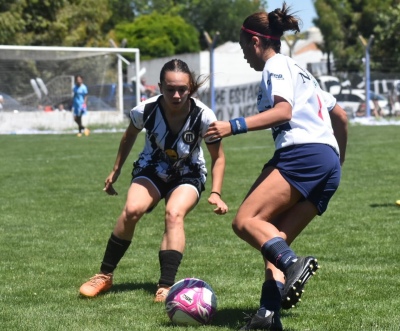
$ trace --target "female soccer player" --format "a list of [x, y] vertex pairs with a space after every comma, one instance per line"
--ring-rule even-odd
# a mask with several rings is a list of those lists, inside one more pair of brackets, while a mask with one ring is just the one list
[[[174, 284], [177, 271], [182, 259], [185, 246], [184, 218], [196, 205], [204, 188], [207, 172], [201, 146], [202, 139], [209, 125], [216, 120], [214, 112], [192, 96], [198, 89], [202, 83], [195, 79], [185, 62], [175, 59], [166, 63], [161, 70], [159, 87], [162, 94], [151, 98], [140, 104], [130, 112], [130, 123], [121, 140], [113, 170], [106, 179], [104, 191], [110, 195], [117, 195], [113, 186], [119, 175], [122, 167], [139, 133], [144, 129], [146, 130], [145, 146], [134, 165], [132, 173], [132, 182], [128, 192], [126, 204], [118, 219], [107, 245], [99, 273], [81, 286], [80, 293], [87, 297], [93, 297], [107, 290], [112, 286], [114, 270], [131, 243], [137, 223], [146, 212], [150, 212], [161, 199], [165, 199], [165, 228], [159, 253], [161, 275], [158, 282], [158, 287], [154, 302], [164, 302], [170, 287]], [[225, 166], [225, 158], [220, 139], [206, 138], [205, 142], [211, 157], [211, 170], [212, 178], [211, 193], [207, 202], [216, 206], [214, 212], [220, 215], [228, 212], [228, 207], [221, 198], [221, 192]]]
[[90, 134], [90, 130], [86, 128], [82, 125], [82, 116], [87, 113], [87, 100], [88, 90], [86, 86], [83, 82], [83, 77], [80, 75], [75, 75], [75, 85], [73, 88], [73, 106], [72, 104], [73, 110], [74, 120], [78, 126], [78, 132], [77, 136], [80, 137], [82, 136], [82, 130], [84, 133], [86, 137]]
[[247, 117], [234, 118], [228, 122], [218, 121], [211, 124], [205, 136], [215, 139], [257, 130], [271, 128], [276, 150], [272, 159], [265, 164], [260, 175], [248, 192], [233, 221], [233, 230], [242, 239], [261, 252], [266, 264], [266, 280], [263, 284], [261, 292], [260, 307], [256, 314], [249, 318], [242, 330], [262, 329], [267, 330], [282, 330], [279, 312], [281, 308], [290, 308], [298, 302], [305, 284], [318, 268], [317, 260], [312, 256], [298, 257], [289, 246], [316, 215], [322, 215], [326, 209], [330, 199], [338, 187], [341, 174], [339, 150], [344, 152], [347, 137], [342, 137], [340, 149], [333, 131], [347, 133], [345, 113], [339, 106], [334, 106], [331, 114], [337, 127], [333, 130], [329, 112], [324, 101], [326, 97], [311, 74], [299, 66], [291, 58], [280, 54], [280, 39], [286, 30], [299, 31], [299, 19], [288, 13], [289, 9], [284, 1], [282, 8], [269, 13], [261, 12], [253, 14], [246, 18], [240, 31], [240, 44], [245, 58], [251, 67], [262, 72], [262, 79], [257, 100], [259, 114]]

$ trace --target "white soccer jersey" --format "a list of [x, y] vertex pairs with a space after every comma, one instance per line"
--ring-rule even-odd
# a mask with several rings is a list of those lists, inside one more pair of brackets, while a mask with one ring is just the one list
[[326, 105], [329, 112], [334, 108], [337, 102], [335, 97], [332, 94], [321, 89], [322, 95], [323, 95], [323, 99]]
[[[205, 183], [207, 172], [201, 144], [203, 137], [211, 123], [217, 120], [213, 111], [197, 99], [191, 98], [191, 110], [187, 118], [180, 131], [176, 134], [171, 132], [165, 119], [163, 110], [159, 102], [162, 95], [150, 98], [131, 110], [130, 117], [134, 126], [139, 130], [146, 129], [145, 146], [138, 159], [134, 164], [134, 171], [139, 171], [144, 168], [150, 168], [162, 179], [167, 182], [190, 173], [191, 175], [197, 176]], [[205, 143], [214, 143], [218, 141], [207, 138]]]
[[298, 66], [296, 62], [290, 58], [281, 54], [277, 54], [266, 62], [264, 69], [259, 93], [257, 101], [259, 112], [267, 111], [273, 107], [274, 96], [280, 96], [292, 105], [292, 117], [290, 121], [271, 129], [275, 143], [275, 148], [278, 149], [292, 145], [311, 143], [321, 143], [331, 145], [339, 154], [339, 149], [334, 135], [326, 103], [328, 101], [331, 105], [332, 99], [325, 101], [326, 97], [323, 93], [314, 77], [306, 70]]

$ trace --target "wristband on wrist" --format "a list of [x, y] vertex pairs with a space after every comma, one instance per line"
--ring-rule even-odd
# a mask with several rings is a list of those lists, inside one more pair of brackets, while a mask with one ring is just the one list
[[229, 121], [231, 125], [232, 133], [234, 135], [238, 134], [245, 133], [248, 131], [247, 125], [245, 120], [244, 117], [238, 117], [240, 118], [236, 118], [229, 120]]
[[220, 198], [221, 196], [221, 194], [217, 192], [213, 191], [209, 194], [217, 194]]

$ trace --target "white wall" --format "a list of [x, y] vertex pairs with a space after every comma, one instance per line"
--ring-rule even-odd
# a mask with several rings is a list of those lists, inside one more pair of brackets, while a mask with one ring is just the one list
[[[77, 131], [77, 124], [74, 122], [72, 113], [68, 111], [62, 112], [47, 112], [38, 111], [34, 112], [20, 112], [16, 113], [12, 112], [0, 112], [0, 134], [10, 134], [27, 133], [41, 131]], [[115, 111], [89, 111], [87, 115], [83, 116], [83, 124], [89, 126], [99, 124], [115, 125], [123, 122], [124, 120], [121, 114]]]

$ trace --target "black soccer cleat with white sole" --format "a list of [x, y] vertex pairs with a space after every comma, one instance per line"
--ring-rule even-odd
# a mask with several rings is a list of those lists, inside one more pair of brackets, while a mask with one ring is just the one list
[[281, 331], [283, 330], [279, 315], [279, 313], [271, 311], [267, 311], [267, 316], [261, 316], [257, 314], [253, 315], [247, 315], [245, 318], [247, 321], [246, 325], [245, 325], [241, 328], [238, 330], [262, 330], [277, 331]]
[[285, 274], [285, 285], [282, 297], [281, 305], [282, 309], [289, 309], [294, 307], [301, 300], [301, 296], [304, 291], [303, 289], [307, 282], [315, 273], [318, 270], [319, 266], [317, 262], [317, 259], [311, 256], [306, 257], [298, 257], [297, 261], [292, 264], [288, 269]]

